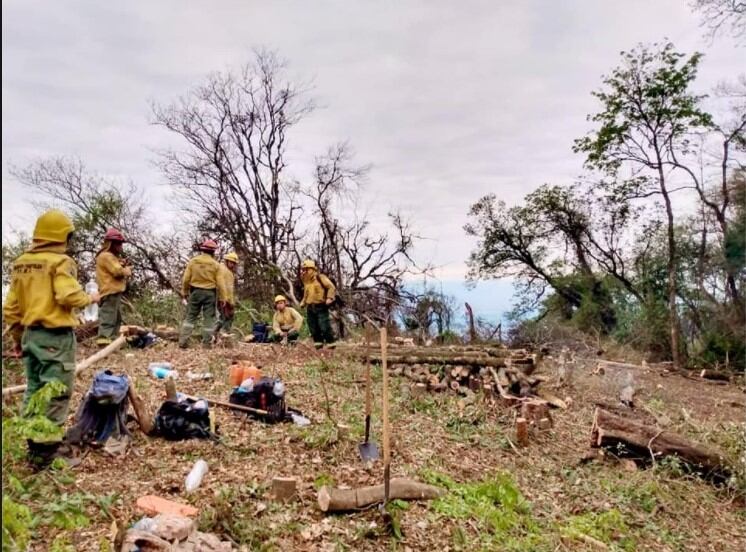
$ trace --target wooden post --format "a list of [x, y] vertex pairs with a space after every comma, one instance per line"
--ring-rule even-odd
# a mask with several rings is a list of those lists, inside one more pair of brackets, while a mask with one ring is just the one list
[[390, 438], [389, 415], [388, 367], [387, 356], [387, 329], [385, 325], [381, 329], [380, 334], [382, 373], [382, 382], [383, 388], [382, 392], [383, 402], [382, 416], [383, 420], [383, 438], [384, 472], [384, 498], [383, 503], [385, 508], [389, 498], [390, 484]]
[[522, 417], [516, 418], [516, 440], [519, 446], [528, 446], [528, 424], [526, 419]]

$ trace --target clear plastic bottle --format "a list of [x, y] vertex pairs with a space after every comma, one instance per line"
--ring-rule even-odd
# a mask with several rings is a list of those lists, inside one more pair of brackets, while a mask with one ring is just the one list
[[198, 488], [204, 476], [208, 470], [208, 465], [203, 459], [199, 459], [195, 464], [185, 480], [185, 488], [187, 493], [192, 492]]
[[[90, 322], [98, 320], [98, 304], [92, 303], [90, 305], [86, 306], [84, 310], [83, 315], [84, 320]], [[93, 278], [85, 285], [85, 292], [90, 295], [94, 293], [98, 293], [99, 289], [97, 283]]]
[[241, 392], [248, 393], [252, 391], [254, 387], [254, 378], [252, 377], [248, 377], [250, 378], [247, 378], [240, 384], [239, 389]]
[[285, 392], [285, 387], [283, 382], [279, 380], [276, 380], [273, 386], [273, 394], [277, 397], [283, 397]]

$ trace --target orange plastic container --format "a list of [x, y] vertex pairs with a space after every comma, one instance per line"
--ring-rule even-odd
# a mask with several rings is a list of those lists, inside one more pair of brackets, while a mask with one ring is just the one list
[[230, 366], [229, 378], [230, 384], [235, 387], [240, 386], [242, 382], [248, 378], [253, 378], [256, 382], [262, 377], [262, 373], [260, 369], [253, 365], [250, 365], [239, 363]]
[[253, 378], [256, 382], [262, 377], [262, 373], [260, 369], [253, 365], [246, 365], [243, 370], [242, 381], [248, 378]]
[[231, 386], [236, 387], [240, 385], [243, 380], [243, 372], [245, 367], [241, 364], [234, 364], [230, 366], [229, 379]]

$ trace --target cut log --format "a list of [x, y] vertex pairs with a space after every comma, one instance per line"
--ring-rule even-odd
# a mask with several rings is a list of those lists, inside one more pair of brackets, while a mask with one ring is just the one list
[[134, 382], [131, 380], [128, 390], [128, 395], [139, 425], [145, 435], [150, 435], [153, 429], [153, 417], [147, 410], [144, 403], [134, 389]]
[[516, 435], [516, 441], [519, 446], [528, 446], [528, 423], [526, 419], [522, 417], [517, 418], [515, 423]]
[[[76, 375], [90, 367], [97, 362], [105, 358], [126, 344], [126, 336], [121, 336], [103, 349], [85, 359], [76, 365], [75, 372]], [[20, 385], [3, 388], [2, 393], [3, 397], [10, 395], [24, 392], [28, 386], [24, 384], [25, 385]]]
[[730, 375], [726, 373], [709, 369], [703, 369], [700, 373], [700, 377], [705, 379], [723, 381], [730, 381]]
[[601, 447], [616, 450], [620, 445], [644, 458], [670, 456], [677, 456], [693, 470], [721, 481], [727, 479], [731, 471], [725, 456], [721, 451], [703, 446], [673, 432], [661, 430], [656, 427], [613, 414], [598, 407], [595, 412], [591, 437], [593, 447]]
[[274, 500], [282, 501], [286, 501], [295, 496], [297, 488], [297, 478], [293, 477], [274, 477], [272, 480], [271, 489], [271, 493]]
[[537, 389], [537, 395], [544, 400], [553, 407], [563, 409], [567, 409], [568, 405], [565, 401], [548, 392], [541, 389]]
[[[322, 512], [337, 512], [359, 510], [384, 501], [384, 484], [372, 486], [353, 489], [336, 489], [324, 486], [319, 490], [317, 499], [319, 507]], [[416, 500], [428, 500], [436, 498], [442, 495], [443, 491], [436, 487], [404, 478], [395, 478], [390, 480], [390, 488], [389, 499]]]
[[[461, 356], [417, 355], [392, 355], [390, 358], [393, 363], [402, 364], [426, 364], [459, 366], [484, 366], [501, 367], [505, 366], [505, 359], [485, 356]], [[378, 364], [382, 363], [380, 355], [371, 355], [371, 362]]]

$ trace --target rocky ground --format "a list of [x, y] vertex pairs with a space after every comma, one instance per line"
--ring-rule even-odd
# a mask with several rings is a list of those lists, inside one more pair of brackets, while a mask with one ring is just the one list
[[[178, 350], [173, 343], [160, 343], [147, 350], [122, 349], [97, 366], [128, 374], [153, 413], [164, 398], [164, 385], [146, 370], [150, 361], [170, 361], [179, 372], [178, 389], [188, 394], [226, 400], [229, 394], [228, 365], [237, 356], [249, 359], [286, 382], [288, 403], [313, 420], [309, 428], [285, 424], [269, 426], [217, 407], [220, 443], [195, 440], [174, 443], [147, 437], [133, 427], [133, 444], [125, 457], [110, 457], [99, 451], [90, 451], [77, 469], [32, 476], [20, 464], [4, 458], [3, 485], [14, 485], [14, 497], [31, 508], [32, 550], [111, 550], [110, 538], [116, 527], [138, 520], [135, 502], [142, 495], [155, 494], [198, 507], [200, 529], [233, 541], [239, 550], [692, 550], [745, 550], [746, 542], [744, 498], [732, 487], [719, 487], [684, 473], [676, 462], [662, 461], [644, 470], [608, 457], [582, 464], [588, 445], [595, 401], [615, 401], [628, 369], [610, 367], [595, 375], [596, 360], [576, 361], [570, 383], [552, 390], [556, 367], [548, 360], [537, 372], [551, 377], [544, 385], [569, 403], [567, 410], [553, 410], [554, 428], [533, 435], [527, 448], [514, 445], [515, 411], [481, 395], [465, 408], [453, 391], [411, 397], [408, 379], [391, 379], [392, 473], [444, 486], [448, 491], [444, 498], [428, 503], [393, 503], [394, 531], [385, 529], [377, 508], [349, 514], [323, 515], [316, 505], [316, 489], [325, 484], [354, 487], [382, 482], [382, 465], [362, 466], [356, 446], [363, 439], [363, 367], [340, 353], [318, 353], [308, 346], [237, 345], [231, 348]], [[742, 386], [710, 384], [664, 373], [659, 367], [633, 368], [637, 405], [666, 427], [725, 450], [734, 460], [744, 451], [744, 418], [746, 399]], [[273, 476], [293, 476], [299, 479], [299, 495], [289, 503], [272, 502], [267, 487]], [[210, 468], [200, 488], [190, 496], [184, 493], [184, 478], [198, 458], [205, 458]], [[380, 370], [375, 369], [374, 437], [380, 443]], [[22, 381], [18, 362], [5, 362], [3, 372], [4, 386]], [[78, 377], [73, 404], [76, 408], [91, 380], [92, 371]], [[212, 380], [190, 382], [185, 376], [189, 371], [212, 373]], [[7, 419], [13, 408], [3, 409]]]

